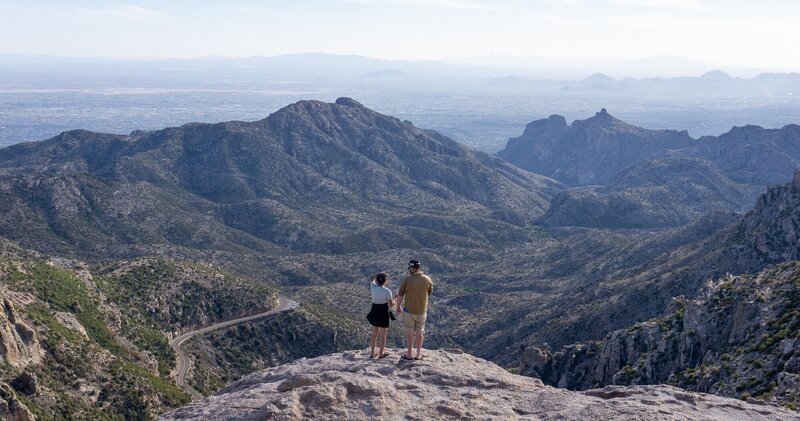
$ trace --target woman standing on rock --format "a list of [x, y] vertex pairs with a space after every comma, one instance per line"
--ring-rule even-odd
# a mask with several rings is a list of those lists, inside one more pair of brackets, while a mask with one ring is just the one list
[[[371, 358], [383, 358], [389, 356], [385, 351], [386, 336], [390, 320], [390, 308], [393, 304], [392, 293], [388, 287], [388, 275], [385, 273], [378, 273], [373, 276], [370, 286], [372, 297], [372, 306], [367, 318], [370, 323], [373, 327], [370, 343]], [[380, 354], [375, 353], [376, 342], [380, 341]]]

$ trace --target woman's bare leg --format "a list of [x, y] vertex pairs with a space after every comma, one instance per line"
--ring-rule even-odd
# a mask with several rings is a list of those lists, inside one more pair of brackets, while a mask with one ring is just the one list
[[373, 326], [372, 328], [372, 332], [370, 342], [370, 353], [371, 357], [375, 355], [376, 338], [379, 333], [380, 328]]
[[378, 355], [383, 355], [385, 352], [385, 347], [387, 336], [387, 332], [388, 328], [380, 328], [380, 336], [381, 334], [380, 343], [380, 354]]

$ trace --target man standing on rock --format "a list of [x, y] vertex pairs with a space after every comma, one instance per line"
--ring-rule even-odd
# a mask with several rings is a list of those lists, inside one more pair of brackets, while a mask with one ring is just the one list
[[[421, 266], [419, 260], [411, 260], [408, 266], [410, 274], [401, 282], [396, 300], [396, 311], [400, 314], [402, 306], [402, 318], [406, 329], [407, 351], [402, 358], [409, 360], [419, 360], [423, 358], [422, 351], [423, 337], [427, 313], [428, 299], [432, 291], [432, 279], [421, 270]], [[412, 350], [416, 346], [416, 355], [412, 355]]]

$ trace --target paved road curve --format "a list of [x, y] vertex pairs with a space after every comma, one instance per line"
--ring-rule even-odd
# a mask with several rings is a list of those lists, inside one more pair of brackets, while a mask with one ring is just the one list
[[177, 385], [182, 388], [191, 395], [194, 400], [202, 399], [203, 395], [186, 383], [185, 378], [191, 366], [191, 360], [187, 354], [181, 349], [181, 345], [188, 340], [198, 335], [201, 335], [211, 331], [225, 328], [255, 320], [281, 312], [295, 309], [299, 303], [279, 295], [277, 306], [269, 311], [241, 318], [231, 320], [219, 323], [196, 330], [187, 332], [171, 340], [170, 344], [176, 353], [176, 366], [173, 372]]

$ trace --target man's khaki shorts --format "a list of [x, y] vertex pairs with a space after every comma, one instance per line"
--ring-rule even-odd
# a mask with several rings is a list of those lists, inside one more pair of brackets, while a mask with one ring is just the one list
[[416, 314], [412, 314], [404, 311], [402, 314], [404, 324], [407, 330], [411, 330], [420, 332], [424, 332], [425, 330], [426, 314], [422, 314], [420, 315]]

